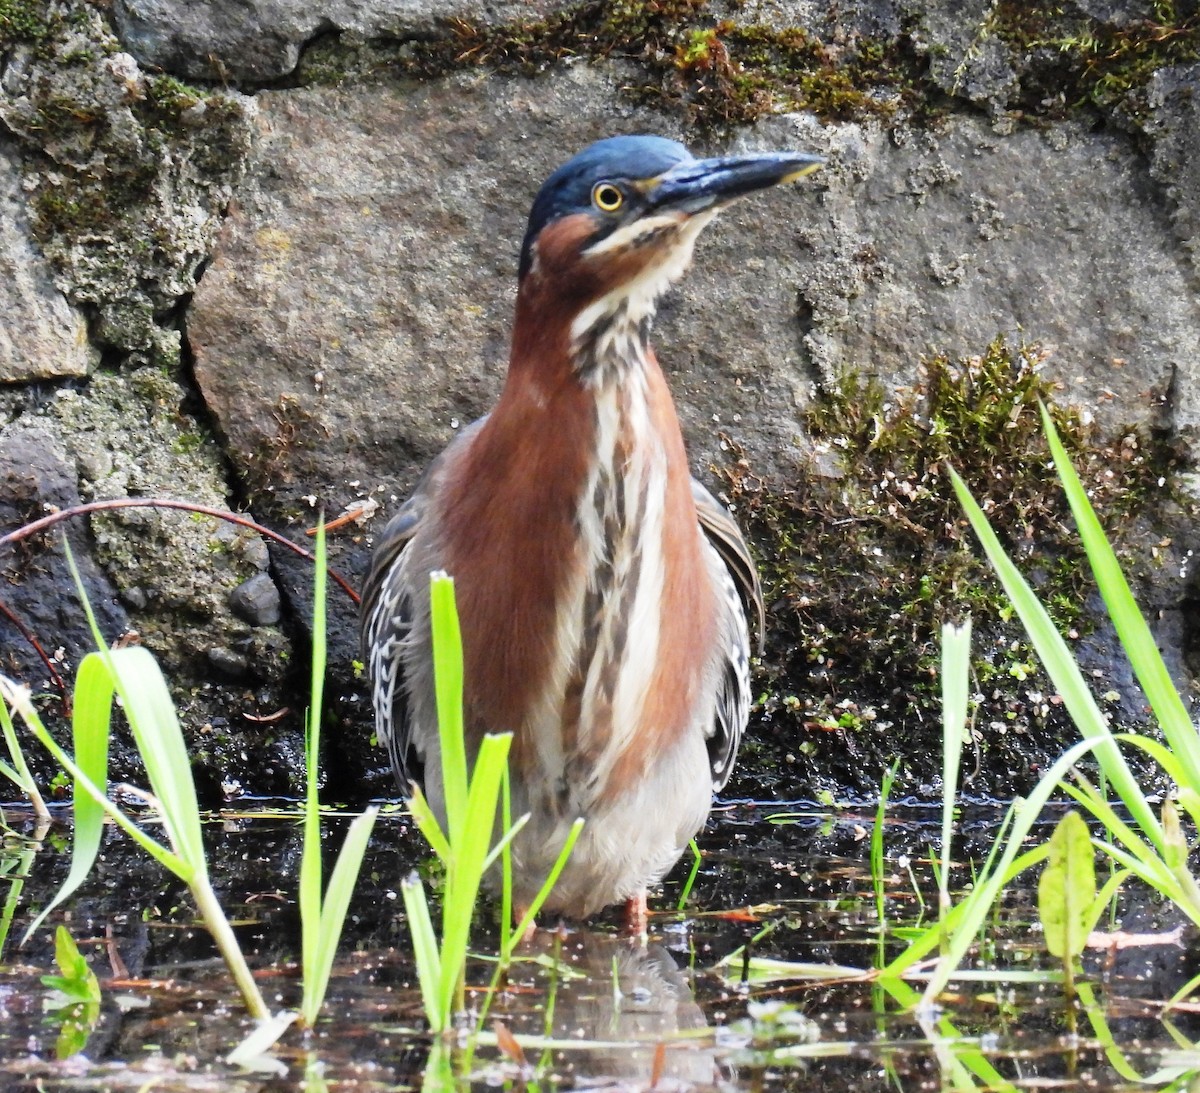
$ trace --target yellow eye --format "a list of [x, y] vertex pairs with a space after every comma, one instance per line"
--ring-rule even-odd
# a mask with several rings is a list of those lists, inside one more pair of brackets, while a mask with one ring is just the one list
[[618, 211], [624, 203], [624, 196], [618, 187], [608, 182], [601, 182], [594, 187], [592, 193], [592, 200], [595, 206], [603, 212], [610, 213]]

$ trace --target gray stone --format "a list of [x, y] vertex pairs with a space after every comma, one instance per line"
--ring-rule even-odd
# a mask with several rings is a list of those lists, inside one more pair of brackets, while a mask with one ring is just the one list
[[846, 368], [877, 375], [891, 388], [913, 384], [921, 354], [970, 356], [999, 332], [1053, 350], [1046, 368], [1064, 387], [1063, 400], [1083, 406], [1109, 429], [1126, 423], [1169, 420], [1181, 403], [1191, 403], [1200, 357], [1200, 311], [1194, 291], [1194, 275], [1131, 139], [1070, 123], [999, 136], [981, 119], [955, 117], [939, 130], [916, 134], [899, 146], [883, 132], [865, 130], [851, 157], [838, 157], [826, 174], [825, 223], [813, 233], [813, 258], [800, 274], [801, 295], [813, 317], [805, 342], [821, 375], [827, 379]]
[[240, 584], [230, 593], [229, 600], [230, 607], [240, 618], [254, 626], [272, 626], [279, 623], [281, 615], [281, 599], [279, 590], [268, 574], [260, 572]]
[[213, 646], [208, 649], [207, 656], [210, 665], [220, 673], [232, 679], [242, 679], [248, 674], [250, 666], [247, 657], [223, 646]]
[[1157, 6], [1154, 0], [1075, 0], [1077, 7], [1085, 14], [1099, 21], [1123, 26], [1137, 22], [1155, 22], [1155, 10]]
[[[1147, 114], [1143, 121], [1144, 131], [1152, 140], [1151, 174], [1164, 187], [1170, 203], [1169, 214], [1184, 255], [1190, 257], [1190, 278], [1183, 290], [1186, 297], [1195, 300], [1200, 279], [1200, 152], [1195, 135], [1200, 131], [1200, 64], [1161, 70], [1153, 77], [1147, 90]], [[1193, 452], [1200, 446], [1200, 391], [1197, 387], [1194, 357], [1180, 372], [1172, 390], [1170, 426], [1190, 441]]]
[[1200, 64], [1161, 69], [1151, 79], [1147, 92], [1147, 115], [1143, 122], [1143, 130], [1152, 140], [1151, 173], [1164, 187], [1173, 205], [1172, 218], [1180, 241], [1190, 254], [1195, 268], [1200, 275], [1200, 150], [1195, 137], [1200, 128]]
[[[178, 682], [187, 681], [218, 633], [225, 644], [273, 650], [254, 665], [266, 679], [278, 678], [282, 670], [276, 639], [248, 626], [230, 610], [229, 598], [234, 589], [261, 570], [255, 563], [262, 548], [242, 548], [243, 540], [260, 540], [256, 534], [211, 517], [147, 508], [122, 508], [91, 515], [89, 554], [104, 569], [129, 613], [127, 621]], [[184, 411], [185, 389], [155, 369], [144, 368], [125, 375], [98, 373], [83, 391], [65, 390], [0, 432], [0, 443], [10, 436], [25, 437], [33, 431], [72, 464], [71, 485], [77, 499], [103, 502], [130, 497], [172, 497], [218, 509], [226, 508], [222, 461], [213, 439]], [[85, 468], [97, 477], [79, 475], [74, 468]]]
[[995, 5], [992, 0], [967, 0], [956, 4], [922, 4], [913, 14], [912, 37], [928, 58], [930, 79], [947, 93], [998, 110], [1005, 106], [1019, 86], [1021, 59], [1012, 57], [1005, 43], [996, 35], [993, 23]]
[[91, 361], [85, 322], [54, 284], [51, 267], [32, 242], [15, 147], [11, 141], [0, 137], [0, 316], [0, 384], [86, 375]]
[[556, 6], [551, 0], [492, 0], [482, 7], [463, 0], [321, 0], [317, 4], [300, 0], [117, 0], [112, 8], [117, 29], [126, 48], [141, 61], [190, 78], [259, 81], [278, 79], [295, 69], [303, 46], [319, 34], [342, 33], [359, 38], [382, 36], [394, 38], [432, 33], [440, 20], [458, 16], [477, 25], [538, 18]]

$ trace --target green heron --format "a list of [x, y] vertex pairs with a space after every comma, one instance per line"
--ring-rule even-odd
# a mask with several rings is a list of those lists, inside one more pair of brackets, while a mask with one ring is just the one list
[[576, 816], [586, 824], [545, 909], [578, 919], [625, 899], [632, 923], [644, 922], [646, 888], [666, 874], [707, 819], [713, 798], [730, 776], [750, 706], [750, 621], [763, 624], [762, 590], [744, 538], [728, 512], [689, 472], [679, 421], [647, 335], [658, 298], [687, 268], [699, 233], [733, 198], [807, 175], [824, 161], [808, 154], [772, 153], [697, 160], [677, 141], [640, 135], [599, 140], [552, 173], [535, 198], [521, 252], [514, 328], [506, 383], [494, 411], [462, 431], [429, 469], [378, 540], [362, 598], [362, 635], [377, 728], [403, 792], [416, 780], [438, 813], [441, 797], [430, 630], [429, 574], [443, 569], [455, 578], [464, 652], [464, 709], [468, 754], [486, 732], [513, 732], [510, 762], [513, 815], [531, 814], [514, 847], [515, 903], [526, 905], [541, 886]]

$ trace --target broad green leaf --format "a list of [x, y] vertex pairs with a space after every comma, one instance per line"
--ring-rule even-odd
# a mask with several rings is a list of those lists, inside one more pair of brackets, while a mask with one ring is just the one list
[[1090, 915], [1096, 895], [1094, 851], [1086, 823], [1076, 811], [1069, 811], [1058, 823], [1049, 841], [1049, 856], [1038, 883], [1038, 906], [1047, 949], [1054, 956], [1065, 961], [1073, 960], [1083, 952], [1091, 926]]
[[349, 905], [378, 812], [378, 806], [373, 806], [357, 817], [348, 829], [329, 881], [320, 910], [316, 949], [305, 962], [302, 1013], [305, 1023], [311, 1027], [315, 1022], [324, 999]]

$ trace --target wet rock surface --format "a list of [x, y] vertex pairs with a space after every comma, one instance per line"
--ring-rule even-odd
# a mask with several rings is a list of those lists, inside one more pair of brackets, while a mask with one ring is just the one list
[[[1154, 34], [1159, 8], [1139, 2], [1017, 6], [886, 2], [655, 6], [443, 3], [204, 4], [119, 0], [110, 11], [66, 0], [0, 14], [0, 115], [7, 134], [0, 148], [1, 257], [15, 289], [0, 338], [0, 446], [45, 442], [63, 498], [99, 500], [163, 494], [221, 508], [244, 508], [298, 541], [317, 519], [377, 500], [379, 512], [333, 537], [333, 562], [354, 582], [363, 574], [373, 537], [433, 455], [492, 402], [503, 382], [517, 250], [535, 188], [568, 153], [610, 132], [658, 131], [709, 153], [798, 146], [829, 157], [819, 176], [731, 208], [701, 241], [694, 270], [662, 304], [654, 338], [682, 417], [694, 470], [720, 489], [736, 474], [770, 496], [802, 487], [834, 497], [845, 469], [836, 450], [814, 441], [813, 417], [848, 373], [875, 380], [898, 401], [926, 382], [922, 357], [973, 358], [998, 334], [1040, 346], [1059, 401], [1078, 405], [1117, 460], [1139, 459], [1152, 440], [1172, 449], [1162, 490], [1122, 524], [1124, 558], [1156, 558], [1137, 579], [1180, 680], [1199, 662], [1189, 558], [1196, 526], [1174, 477], [1195, 457], [1200, 319], [1194, 242], [1200, 185], [1194, 150], [1197, 12], [1179, 4], [1171, 34]], [[212, 788], [286, 783], [304, 704], [292, 698], [305, 648], [312, 570], [249, 533], [202, 517], [134, 510], [94, 515], [78, 547], [114, 599], [112, 625], [136, 629], [172, 672]], [[782, 689], [745, 791], [777, 782], [808, 788], [876, 785], [889, 733], [843, 727], [819, 737], [789, 718]], [[384, 788], [355, 674], [354, 607], [337, 591], [331, 601], [333, 695], [345, 786]], [[5, 602], [61, 645], [36, 568], [12, 554]], [[1113, 666], [1111, 638], [1088, 605], [1087, 650], [1131, 717], [1141, 708], [1133, 683]], [[778, 624], [770, 639], [820, 651], [820, 626]], [[908, 686], [880, 678], [848, 694], [816, 672], [831, 704]], [[0, 643], [13, 670], [29, 669], [21, 640], [0, 619]], [[761, 541], [765, 569], [785, 556], [784, 543]], [[1012, 772], [1004, 763], [984, 775], [1002, 792]], [[1030, 753], [1053, 749], [1056, 729], [1044, 728]], [[1101, 70], [1103, 45], [1127, 67]]]

